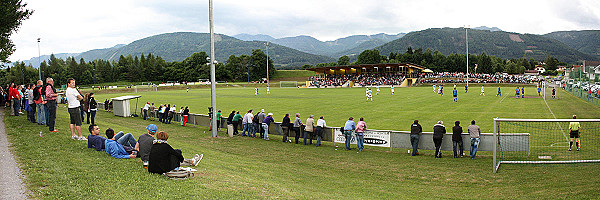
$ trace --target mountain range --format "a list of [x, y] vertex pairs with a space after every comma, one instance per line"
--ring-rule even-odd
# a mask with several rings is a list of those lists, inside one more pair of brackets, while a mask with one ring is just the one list
[[354, 35], [330, 41], [321, 41], [313, 37], [304, 35], [292, 37], [274, 38], [270, 36], [262, 34], [253, 35], [243, 34], [234, 35], [233, 37], [246, 41], [266, 41], [299, 50], [305, 52], [318, 55], [323, 55], [335, 58], [345, 55], [359, 54], [361, 52], [367, 49], [372, 49], [399, 38], [403, 37], [406, 33], [400, 33], [395, 35], [391, 35], [383, 33], [371, 35]]
[[[465, 28], [431, 28], [415, 32], [395, 34], [354, 35], [329, 41], [321, 41], [313, 37], [304, 35], [292, 37], [276, 38], [262, 34], [255, 35], [245, 34], [239, 34], [232, 37], [221, 34], [216, 34], [215, 44], [217, 61], [225, 62], [230, 55], [251, 54], [253, 49], [260, 49], [266, 52], [265, 43], [270, 41], [269, 50], [269, 56], [278, 68], [290, 68], [299, 67], [305, 64], [313, 65], [318, 63], [335, 62], [340, 56], [347, 55], [355, 60], [359, 53], [368, 49], [378, 49], [382, 55], [387, 55], [391, 52], [405, 52], [408, 47], [436, 50], [447, 55], [452, 53], [465, 54]], [[578, 31], [562, 31], [550, 33], [543, 35], [512, 33], [503, 31], [495, 26], [491, 28], [483, 26], [469, 29], [469, 53], [474, 54], [484, 53], [507, 59], [525, 57], [543, 61], [548, 55], [555, 57], [561, 61], [573, 64], [583, 60], [600, 60], [600, 30]], [[92, 50], [80, 53], [66, 53], [54, 54], [60, 58], [73, 56], [78, 60], [82, 58], [87, 61], [101, 59], [114, 61], [121, 55], [129, 55], [138, 56], [150, 53], [161, 57], [167, 61], [181, 61], [195, 52], [205, 51], [209, 53], [209, 33], [176, 32], [156, 35], [145, 38], [126, 44], [120, 44], [109, 48]], [[37, 67], [39, 58], [35, 57], [24, 62]], [[47, 60], [50, 56], [44, 55], [41, 60]]]
[[[596, 55], [592, 55], [579, 51], [573, 47], [551, 37], [547, 37], [542, 35], [513, 33], [502, 31], [496, 31], [473, 29], [468, 29], [469, 45], [469, 54], [479, 54], [483, 53], [500, 57], [506, 59], [526, 57], [538, 60], [545, 60], [548, 56], [552, 56], [566, 63], [576, 63], [582, 60], [596, 60], [600, 57]], [[465, 33], [465, 29], [461, 28], [431, 28], [425, 30], [412, 32], [399, 39], [390, 42], [376, 48], [383, 55], [387, 55], [391, 52], [400, 52], [404, 53], [408, 47], [436, 50], [446, 55], [451, 54], [466, 54]], [[582, 38], [582, 40], [595, 40], [591, 37]], [[588, 48], [583, 46], [579, 48]], [[577, 41], [583, 43], [583, 41]]]

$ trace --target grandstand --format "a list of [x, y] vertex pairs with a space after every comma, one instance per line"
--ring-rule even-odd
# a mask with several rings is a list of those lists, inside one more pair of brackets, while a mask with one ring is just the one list
[[316, 76], [310, 77], [306, 85], [309, 87], [357, 87], [372, 86], [376, 85], [385, 87], [394, 85], [402, 87], [408, 87], [418, 82], [419, 73], [428, 72], [432, 71], [421, 66], [409, 63], [385, 63], [383, 64], [367, 64], [355, 65], [331, 66], [307, 69], [315, 72]]

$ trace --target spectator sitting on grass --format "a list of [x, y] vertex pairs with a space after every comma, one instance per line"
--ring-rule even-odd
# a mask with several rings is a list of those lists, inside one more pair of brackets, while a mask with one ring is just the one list
[[115, 158], [124, 159], [136, 158], [136, 155], [132, 153], [130, 154], [126, 151], [124, 147], [116, 141], [114, 131], [114, 130], [110, 129], [110, 128], [106, 130], [106, 136], [110, 139], [105, 140], [105, 151], [110, 155]]
[[158, 128], [155, 124], [149, 124], [146, 128], [147, 133], [140, 136], [136, 145], [134, 149], [139, 152], [140, 159], [144, 162], [148, 162], [151, 148], [152, 148], [153, 142], [155, 140], [154, 135], [155, 135]]
[[88, 137], [88, 148], [95, 148], [97, 152], [98, 151], [104, 151], [105, 149], [105, 141], [107, 139], [101, 136], [99, 136], [100, 132], [100, 131], [99, 127], [95, 124], [91, 124], [88, 129], [90, 133], [90, 134]]
[[193, 159], [184, 159], [181, 150], [177, 149], [173, 149], [167, 142], [168, 134], [162, 131], [156, 134], [157, 140], [154, 140], [149, 156], [148, 172], [153, 173], [161, 174], [177, 169], [181, 166], [196, 166], [199, 162], [203, 156], [196, 154]]

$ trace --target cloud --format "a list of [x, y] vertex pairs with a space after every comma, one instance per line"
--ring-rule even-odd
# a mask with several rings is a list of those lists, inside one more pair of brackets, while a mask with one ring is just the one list
[[[437, 0], [413, 1], [383, 0], [370, 1], [358, 0], [314, 0], [292, 1], [262, 0], [247, 1], [231, 0], [214, 1], [215, 32], [230, 35], [242, 33], [271, 35], [275, 38], [302, 35], [309, 35], [321, 40], [332, 40], [351, 35], [385, 33], [391, 34], [443, 27], [481, 26], [498, 27], [506, 31], [539, 34], [563, 30], [600, 29], [600, 1], [596, 0], [541, 0], [521, 1], [515, 0], [495, 1], [461, 0], [457, 1]], [[28, 8], [36, 10], [30, 19], [25, 21], [18, 33], [14, 34], [12, 38], [18, 49], [10, 59], [14, 61], [27, 59], [37, 56], [37, 38], [42, 37], [41, 54], [73, 52], [81, 52], [98, 48], [105, 48], [158, 34], [181, 31], [208, 32], [208, 1], [186, 0], [115, 0], [93, 1], [69, 0], [27, 0]]]

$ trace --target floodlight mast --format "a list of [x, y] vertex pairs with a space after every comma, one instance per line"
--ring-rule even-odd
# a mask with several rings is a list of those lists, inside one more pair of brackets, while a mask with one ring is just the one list
[[468, 28], [465, 24], [465, 33], [466, 37], [465, 35], [466, 45], [466, 76], [467, 76], [466, 81], [466, 85], [468, 88], [469, 80], [469, 59], [468, 42]]
[[41, 58], [40, 43], [41, 38], [37, 38], [38, 48], [38, 64], [39, 80], [42, 80], [41, 75]]
[[[209, 0], [209, 13], [210, 35], [210, 61], [211, 95], [211, 106], [213, 110], [217, 110], [216, 103], [216, 89], [215, 66], [216, 62], [215, 57], [214, 39], [213, 16], [213, 1]], [[212, 137], [217, 137], [217, 125], [216, 112], [212, 112], [211, 115]]]
[[267, 42], [265, 43], [266, 47], [266, 59], [267, 57], [266, 64], [267, 69], [266, 67], [267, 76], [266, 74], [267, 80], [267, 86], [269, 86], [269, 60], [268, 52], [269, 42]]

